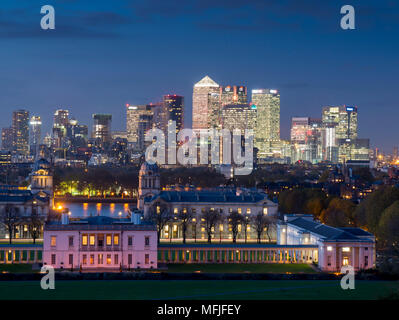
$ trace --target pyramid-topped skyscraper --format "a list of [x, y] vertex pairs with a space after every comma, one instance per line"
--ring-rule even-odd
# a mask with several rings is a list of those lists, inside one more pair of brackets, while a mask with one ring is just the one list
[[194, 130], [208, 129], [208, 114], [210, 110], [210, 103], [213, 94], [218, 94], [220, 86], [213, 80], [209, 76], [205, 76], [205, 77], [195, 84], [193, 89], [193, 93], [192, 126]]

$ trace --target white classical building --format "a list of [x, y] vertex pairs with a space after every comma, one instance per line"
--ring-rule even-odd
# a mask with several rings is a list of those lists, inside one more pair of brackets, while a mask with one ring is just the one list
[[[232, 240], [227, 217], [231, 212], [235, 211], [241, 214], [249, 220], [251, 217], [260, 213], [272, 217], [276, 217], [278, 210], [278, 204], [269, 200], [266, 194], [257, 190], [221, 187], [209, 189], [189, 188], [182, 188], [178, 187], [161, 190], [160, 185], [160, 176], [157, 164], [151, 165], [147, 163], [143, 163], [139, 173], [139, 189], [138, 208], [144, 212], [144, 218], [157, 205], [165, 205], [172, 213], [176, 215], [181, 211], [188, 210], [193, 213], [193, 218], [189, 226], [188, 238], [205, 239], [206, 235], [203, 226], [201, 226], [201, 213], [205, 210], [214, 210], [220, 212], [223, 218], [218, 224], [218, 230], [215, 230], [214, 237], [228, 240]], [[161, 233], [161, 239], [178, 239], [182, 237], [182, 231], [179, 221], [172, 222], [165, 226]], [[256, 240], [255, 229], [254, 231], [248, 223], [247, 228], [247, 232], [244, 232], [244, 225], [239, 225], [239, 229], [238, 240], [243, 240], [245, 236], [250, 240]], [[272, 234], [268, 235], [275, 240], [275, 230], [270, 230]], [[264, 237], [269, 238], [265, 233]]]
[[285, 215], [284, 220], [279, 223], [277, 227], [277, 245], [318, 245], [318, 265], [321, 270], [339, 272], [342, 266], [352, 266], [356, 270], [373, 268], [375, 265], [375, 237], [371, 234], [360, 228], [335, 228], [313, 220], [313, 215], [292, 215]]
[[89, 217], [70, 221], [67, 214], [63, 214], [61, 221], [52, 221], [45, 224], [44, 228], [43, 251], [43, 263], [58, 269], [63, 268], [86, 270], [109, 270], [137, 268], [149, 269], [157, 267], [157, 233], [154, 225], [140, 223], [134, 213], [131, 219], [113, 218], [102, 216]]

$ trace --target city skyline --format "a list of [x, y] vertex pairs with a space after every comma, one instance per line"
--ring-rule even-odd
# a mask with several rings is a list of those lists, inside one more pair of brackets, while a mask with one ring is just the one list
[[[0, 80], [0, 90], [5, 93], [0, 98], [1, 128], [9, 125], [11, 111], [23, 108], [42, 116], [43, 134], [50, 131], [52, 115], [57, 108], [69, 109], [81, 123], [90, 124], [92, 113], [109, 113], [119, 107], [118, 112], [113, 112], [113, 126], [122, 128], [124, 124], [123, 106], [127, 103], [137, 105], [156, 102], [165, 94], [177, 94], [185, 97], [186, 119], [191, 120], [191, 86], [207, 74], [219, 83], [244, 85], [249, 88], [277, 88], [281, 94], [281, 134], [286, 140], [289, 136], [291, 117], [298, 116], [319, 117], [321, 107], [328, 105], [355, 105], [359, 107], [359, 136], [371, 137], [371, 144], [389, 153], [397, 143], [395, 82], [398, 66], [396, 60], [398, 45], [390, 40], [398, 37], [397, 25], [398, 5], [390, 1], [353, 1], [356, 12], [356, 30], [344, 31], [339, 26], [341, 5], [308, 0], [306, 7], [289, 2], [284, 5], [269, 1], [257, 1], [220, 3], [191, 1], [165, 3], [157, 0], [135, 1], [119, 0], [112, 3], [83, 1], [76, 2], [54, 1], [57, 23], [54, 33], [46, 33], [39, 27], [40, 11], [31, 1], [19, 1], [18, 6], [12, 1], [4, 1], [1, 21], [3, 26], [0, 35], [5, 49], [0, 54], [0, 58], [5, 62]], [[169, 45], [171, 40], [182, 45], [170, 46], [167, 52], [158, 49]], [[384, 130], [374, 130], [375, 123], [383, 123]]]

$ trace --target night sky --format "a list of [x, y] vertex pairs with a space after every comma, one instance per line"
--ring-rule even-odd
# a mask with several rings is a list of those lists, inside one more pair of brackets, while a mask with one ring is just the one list
[[[399, 5], [397, 1], [379, 0], [312, 1], [254, 0], [140, 0], [136, 1], [122, 0], [57, 0], [1, 0], [0, 9], [0, 127], [10, 126], [12, 110], [25, 107], [33, 114], [43, 116], [43, 135], [50, 130], [53, 112], [58, 108], [66, 108], [82, 123], [92, 125], [91, 113], [112, 113], [114, 130], [125, 130], [125, 103], [142, 104], [159, 101], [162, 95], [170, 93], [184, 95], [186, 107], [185, 123], [191, 127], [192, 85], [207, 74], [221, 85], [245, 85], [249, 88], [273, 88], [281, 90], [281, 138], [288, 138], [291, 116], [320, 117], [322, 105], [357, 105], [359, 109], [359, 137], [370, 138], [372, 145], [391, 153], [393, 146], [398, 144], [399, 122], [398, 98], [399, 54]], [[356, 12], [356, 30], [341, 30], [340, 25], [340, 7], [346, 4], [354, 5]], [[40, 27], [40, 7], [47, 4], [54, 6], [56, 15], [56, 30], [43, 31]]]

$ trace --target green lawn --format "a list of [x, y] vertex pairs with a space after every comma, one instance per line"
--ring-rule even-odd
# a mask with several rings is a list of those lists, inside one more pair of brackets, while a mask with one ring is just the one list
[[207, 281], [182, 280], [146, 281], [98, 281], [56, 281], [54, 290], [41, 290], [39, 281], [0, 281], [0, 300], [13, 299], [137, 299], [141, 300], [162, 299], [186, 299], [190, 300], [205, 299], [225, 299], [229, 300], [240, 299], [270, 300], [281, 299], [325, 300], [334, 299], [342, 300], [355, 299], [377, 299], [388, 296], [392, 292], [399, 291], [399, 282], [387, 281], [356, 281], [354, 290], [342, 290], [339, 281], [321, 281], [317, 280], [299, 281], [295, 280], [273, 281]]
[[197, 272], [199, 271], [203, 273], [241, 273], [245, 272], [256, 273], [288, 273], [286, 272], [295, 273], [315, 273], [314, 269], [312, 269], [310, 265], [306, 264], [272, 264], [267, 263], [263, 264], [168, 264], [168, 268], [167, 272], [188, 273]]

